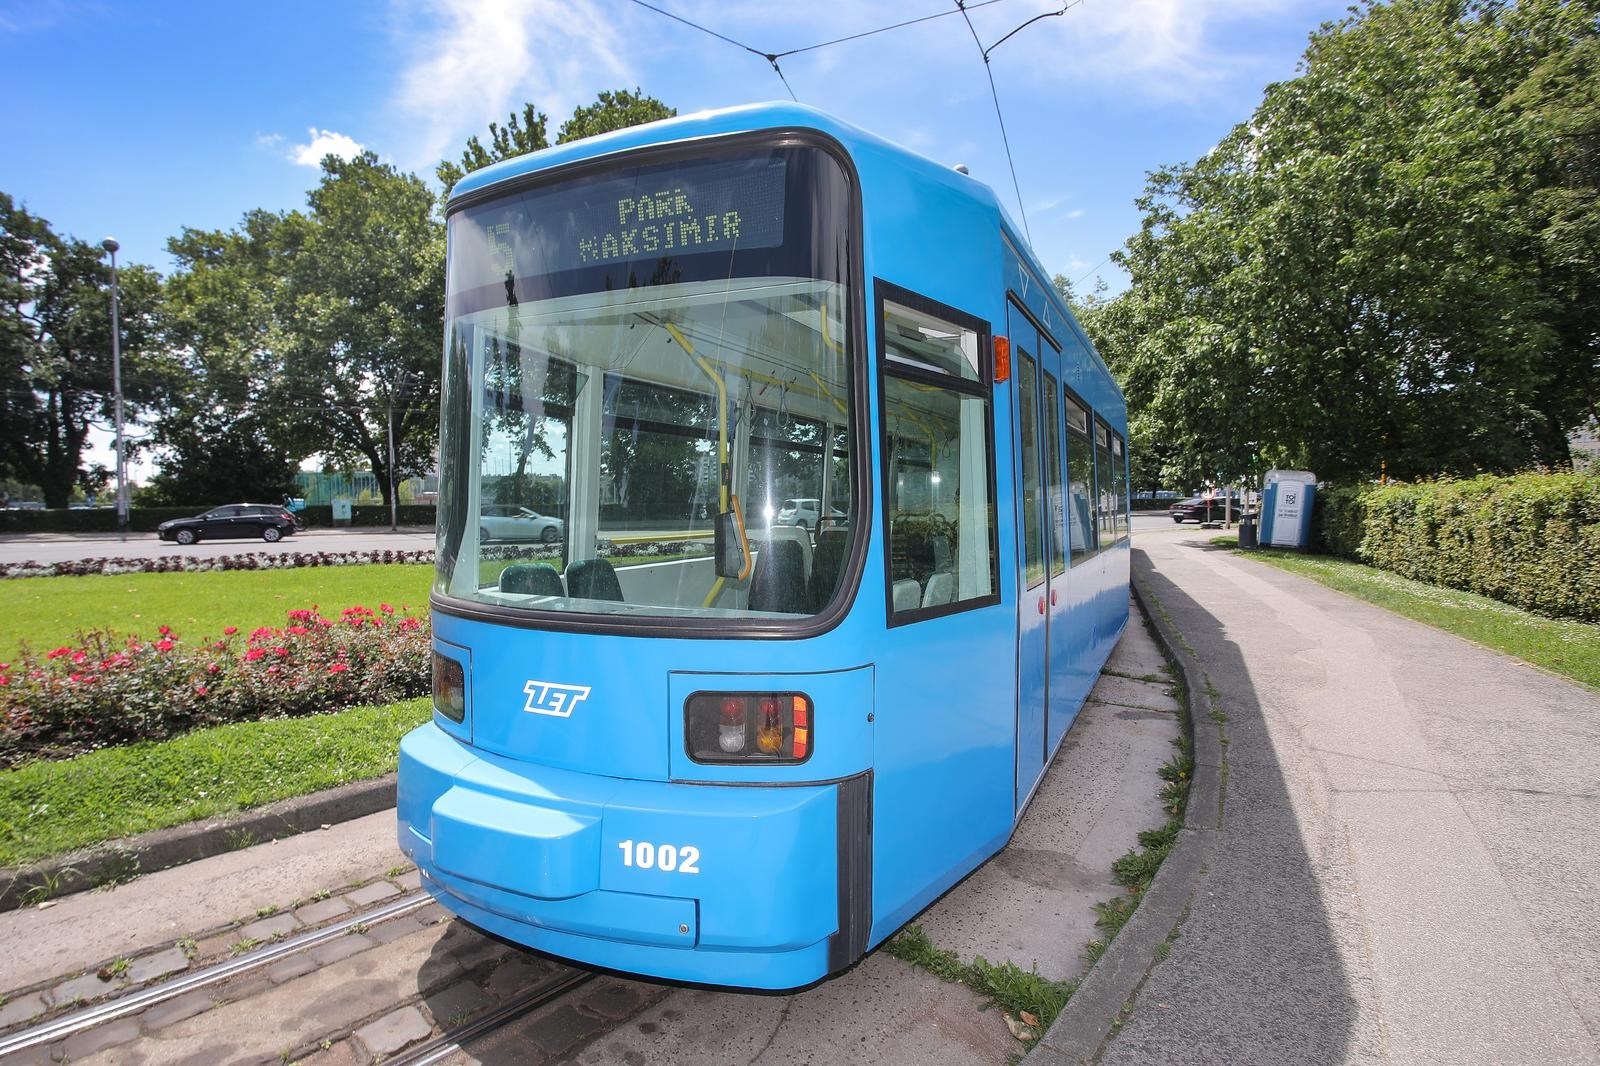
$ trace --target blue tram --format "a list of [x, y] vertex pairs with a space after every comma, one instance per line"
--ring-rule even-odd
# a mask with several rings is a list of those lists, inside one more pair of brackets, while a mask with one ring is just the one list
[[[987, 186], [817, 112], [785, 103], [690, 115], [512, 159], [467, 176], [450, 197], [432, 719], [401, 743], [398, 840], [446, 908], [498, 936], [580, 962], [675, 980], [768, 989], [800, 987], [850, 965], [1005, 844], [1127, 620], [1129, 568], [1125, 410], [1121, 393]], [[510, 536], [519, 513], [560, 519], [555, 544]]]

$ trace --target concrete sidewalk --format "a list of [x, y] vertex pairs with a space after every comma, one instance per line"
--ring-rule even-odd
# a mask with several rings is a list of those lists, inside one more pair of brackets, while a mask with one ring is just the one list
[[1166, 529], [1139, 537], [1134, 574], [1204, 670], [1226, 739], [1224, 811], [1210, 866], [1201, 872], [1170, 955], [1153, 967], [1119, 1032], [1096, 1058], [1103, 1063], [1600, 1063], [1600, 696], [1527, 665], [1209, 545], [1209, 534]]

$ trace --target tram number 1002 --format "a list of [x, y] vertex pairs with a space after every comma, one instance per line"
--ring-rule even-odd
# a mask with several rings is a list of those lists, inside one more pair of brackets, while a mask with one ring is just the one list
[[617, 843], [623, 854], [623, 866], [691, 874], [699, 874], [700, 848], [693, 846], [678, 847], [668, 844], [655, 845], [649, 842], [636, 842], [632, 840], [624, 840]]

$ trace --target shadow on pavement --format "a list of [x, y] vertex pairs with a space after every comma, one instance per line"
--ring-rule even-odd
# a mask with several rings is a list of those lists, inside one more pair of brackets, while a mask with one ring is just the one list
[[[1215, 693], [1212, 700], [1227, 715], [1222, 819], [1212, 864], [1198, 878], [1188, 912], [1168, 957], [1157, 963], [1134, 1000], [1128, 1020], [1102, 1053], [1103, 1063], [1333, 1064], [1376, 1057], [1377, 1048], [1358, 1036], [1357, 1000], [1336, 931], [1359, 927], [1329, 912], [1324, 896], [1326, 866], [1320, 878], [1307, 849], [1325, 857], [1340, 850], [1339, 841], [1306, 841], [1294, 814], [1284, 771], [1277, 761], [1248, 664], [1220, 620], [1153, 566], [1145, 551], [1134, 550], [1133, 571], [1197, 659]], [[1195, 722], [1196, 730], [1217, 728], [1209, 718]]]

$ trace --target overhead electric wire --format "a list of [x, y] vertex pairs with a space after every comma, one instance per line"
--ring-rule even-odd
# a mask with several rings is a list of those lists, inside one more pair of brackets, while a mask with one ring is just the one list
[[1065, 0], [1059, 10], [1039, 14], [1027, 20], [986, 48], [982, 43], [970, 18], [968, 11], [984, 5], [978, 4], [969, 4], [964, 0], [954, 0], [966, 23], [983, 60], [990, 87], [1003, 144], [1026, 237], [1032, 243], [1031, 232], [1012, 153], [990, 61], [990, 54], [1002, 44], [1030, 25], [1045, 18], [1061, 16], [1084, 0]]
[[1060, 9], [1034, 15], [985, 48], [970, 18], [970, 11], [998, 3], [1003, 0], [980, 0], [970, 3], [965, 0], [955, 0], [956, 10], [934, 13], [798, 48], [775, 52], [766, 52], [644, 0], [632, 0], [638, 5], [767, 61], [792, 99], [798, 102], [798, 98], [780, 66], [779, 59], [861, 39], [960, 13], [965, 21], [983, 60], [1024, 232], [1031, 245], [1032, 239], [1029, 223], [990, 60], [991, 53], [1001, 45], [1034, 23], [1046, 18], [1062, 16], [1070, 9], [1081, 4], [1084, 0], [1064, 0]]
[[[768, 62], [793, 100], [798, 102], [798, 98], [781, 68], [779, 60], [786, 57], [829, 47], [956, 14], [952, 11], [939, 12], [814, 44], [778, 52], [766, 52], [644, 0], [632, 0], [635, 4], [759, 57]], [[981, 0], [968, 6], [972, 9], [989, 6], [1004, 0]]]
[[1002, 110], [989, 60], [989, 56], [977, 34], [966, 8], [964, 0], [954, 0], [966, 23], [983, 60], [985, 72], [988, 79], [995, 108], [1003, 145], [1012, 179], [1024, 230], [1030, 245], [1032, 244], [1031, 231], [1029, 225], [1006, 129]]
[[[799, 48], [777, 53], [778, 58], [794, 55], [868, 37], [928, 21], [946, 17], [959, 12], [953, 11], [943, 11], [912, 19]], [[976, 9], [1002, 2], [1004, 0], [980, 0], [980, 2], [969, 4], [968, 9]]]

